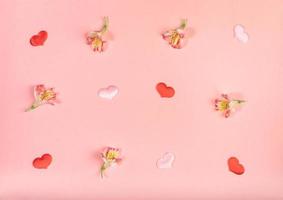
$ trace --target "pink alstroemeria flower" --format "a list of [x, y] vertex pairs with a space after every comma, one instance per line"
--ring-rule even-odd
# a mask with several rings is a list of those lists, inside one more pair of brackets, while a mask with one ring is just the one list
[[236, 111], [237, 108], [245, 102], [244, 100], [230, 99], [227, 94], [223, 94], [222, 93], [221, 98], [214, 99], [216, 100], [214, 102], [215, 110], [222, 112], [224, 115], [224, 117], [228, 118], [231, 114], [231, 113]]
[[42, 84], [38, 85], [37, 84], [34, 88], [34, 96], [35, 100], [31, 107], [26, 110], [26, 111], [30, 111], [33, 110], [38, 107], [44, 104], [48, 104], [55, 105], [56, 101], [57, 103], [58, 101], [56, 97], [57, 97], [57, 93], [55, 93], [54, 88], [47, 88]]
[[114, 165], [119, 164], [122, 160], [120, 156], [121, 152], [121, 150], [117, 148], [109, 147], [107, 147], [101, 155], [102, 157], [103, 163], [100, 169], [100, 173], [102, 178], [104, 177], [105, 171], [107, 169]]
[[179, 49], [183, 47], [184, 40], [185, 36], [185, 30], [187, 26], [187, 20], [185, 19], [181, 21], [181, 25], [177, 28], [175, 29], [169, 30], [162, 34], [163, 39], [167, 41], [173, 48], [175, 48]]
[[87, 34], [86, 36], [87, 44], [91, 46], [94, 51], [103, 52], [105, 49], [105, 45], [106, 41], [103, 40], [103, 36], [108, 30], [109, 25], [109, 21], [108, 17], [104, 17], [104, 22], [102, 27], [100, 31], [92, 31], [88, 33]]

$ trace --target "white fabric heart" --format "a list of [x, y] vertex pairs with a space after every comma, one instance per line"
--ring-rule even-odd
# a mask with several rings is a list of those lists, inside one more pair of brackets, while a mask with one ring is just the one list
[[243, 43], [247, 43], [249, 39], [249, 36], [247, 32], [246, 34], [245, 28], [241, 25], [236, 25], [234, 28], [234, 34], [237, 39], [241, 42]]
[[175, 158], [175, 155], [172, 153], [168, 152], [164, 154], [157, 162], [157, 167], [161, 169], [167, 169], [172, 168]]
[[119, 91], [118, 87], [112, 85], [110, 86], [106, 87], [108, 88], [101, 88], [98, 92], [98, 96], [105, 99], [110, 100], [111, 100], [117, 95]]

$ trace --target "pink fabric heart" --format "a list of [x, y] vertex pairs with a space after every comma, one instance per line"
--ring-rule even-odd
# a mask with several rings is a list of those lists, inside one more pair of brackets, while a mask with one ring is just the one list
[[234, 28], [234, 34], [237, 39], [241, 42], [243, 43], [247, 43], [249, 39], [249, 35], [246, 33], [245, 28], [241, 25], [236, 25]]
[[111, 85], [111, 86], [106, 87], [108, 88], [101, 88], [98, 92], [98, 96], [105, 99], [110, 100], [111, 100], [118, 94], [119, 90], [116, 86]]
[[157, 162], [157, 167], [161, 169], [167, 169], [172, 168], [175, 158], [175, 155], [172, 153], [168, 152], [164, 154]]

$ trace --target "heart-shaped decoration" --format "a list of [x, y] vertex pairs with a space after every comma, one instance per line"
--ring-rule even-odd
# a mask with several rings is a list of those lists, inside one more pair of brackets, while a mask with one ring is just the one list
[[117, 95], [119, 91], [118, 87], [112, 85], [110, 86], [106, 87], [108, 88], [101, 88], [98, 92], [98, 96], [105, 99], [110, 100], [111, 100]]
[[160, 95], [161, 97], [166, 98], [170, 98], [174, 96], [175, 92], [174, 88], [167, 86], [165, 83], [161, 82], [156, 85], [156, 89]]
[[240, 164], [239, 160], [235, 157], [230, 157], [228, 160], [228, 166], [230, 171], [238, 175], [242, 175], [245, 171], [245, 169], [243, 165], [241, 164]]
[[42, 46], [47, 39], [48, 35], [49, 34], [45, 31], [40, 31], [37, 35], [33, 35], [30, 40], [30, 44], [33, 46]]
[[249, 35], [246, 33], [245, 28], [241, 25], [236, 25], [234, 28], [234, 34], [237, 39], [241, 42], [243, 43], [247, 43], [249, 39]]
[[35, 159], [34, 158], [33, 165], [33, 166], [38, 169], [47, 169], [50, 164], [51, 164], [52, 160], [52, 156], [49, 154], [46, 154], [42, 155], [42, 156]]
[[157, 167], [161, 169], [167, 169], [172, 168], [175, 158], [175, 155], [172, 153], [168, 152], [164, 154], [157, 162]]

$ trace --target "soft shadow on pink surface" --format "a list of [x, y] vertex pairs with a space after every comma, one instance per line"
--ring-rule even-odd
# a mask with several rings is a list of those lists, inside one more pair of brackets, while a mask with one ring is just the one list
[[[283, 4], [281, 0], [261, 1], [228, 0], [202, 1], [198, 0], [154, 1], [138, 0], [105, 1], [95, 0], [1, 0], [0, 5], [1, 26], [0, 81], [2, 97], [0, 103], [0, 199], [47, 199], [189, 199], [263, 199], [283, 199], [283, 126], [283, 107], [279, 104], [283, 101], [282, 34]], [[110, 22], [109, 30], [113, 37], [108, 40], [108, 49], [102, 53], [94, 53], [86, 43], [84, 35], [87, 31], [99, 29], [103, 16], [109, 16]], [[96, 154], [105, 146], [121, 147], [124, 160], [105, 180], [99, 177], [100, 161]], [[248, 102], [227, 120], [213, 110], [212, 99], [223, 93], [235, 93]], [[54, 106], [45, 105], [29, 113], [23, 111], [32, 104], [32, 87], [36, 83], [55, 88], [61, 103]], [[193, 31], [183, 49], [173, 49], [160, 35], [161, 31], [177, 27], [183, 18], [188, 18], [188, 25]], [[173, 152], [176, 158], [172, 169], [161, 170], [156, 167], [156, 160], [166, 152]], [[32, 167], [33, 158], [49, 152], [54, 160], [47, 170], [39, 170]], [[234, 155], [245, 165], [245, 174], [238, 176], [228, 170], [227, 159]], [[120, 93], [110, 101], [97, 97], [98, 89], [116, 84]], [[155, 88], [160, 81], [173, 87], [175, 91], [174, 98], [160, 98]], [[242, 24], [251, 38], [245, 45], [234, 37], [233, 29], [236, 24]], [[29, 44], [30, 37], [42, 30], [48, 31], [48, 37], [43, 46], [34, 47]]]

